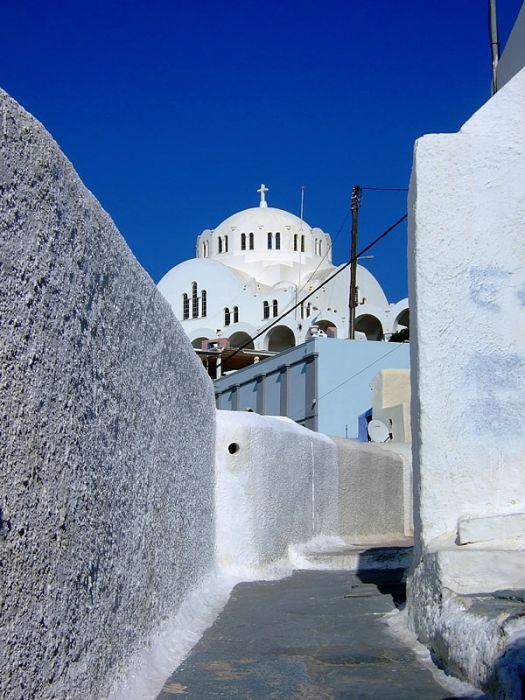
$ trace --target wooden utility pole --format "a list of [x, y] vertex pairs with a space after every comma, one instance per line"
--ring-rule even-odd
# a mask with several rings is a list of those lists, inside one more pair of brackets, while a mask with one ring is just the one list
[[489, 23], [490, 39], [492, 59], [492, 92], [493, 96], [498, 90], [497, 81], [497, 69], [499, 58], [499, 41], [497, 24], [496, 5], [496, 0], [489, 0]]
[[351, 244], [350, 286], [349, 291], [349, 339], [355, 339], [355, 322], [356, 308], [358, 304], [357, 293], [357, 248], [358, 226], [358, 211], [361, 195], [361, 186], [355, 184], [352, 190], [351, 208], [352, 210]]

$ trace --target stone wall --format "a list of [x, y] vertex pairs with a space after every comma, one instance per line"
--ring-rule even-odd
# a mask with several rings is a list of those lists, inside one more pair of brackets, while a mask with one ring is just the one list
[[217, 549], [217, 561], [220, 568], [245, 579], [268, 574], [274, 564], [286, 558], [289, 546], [306, 542], [314, 537], [335, 535], [337, 526], [337, 457], [335, 444], [327, 437], [304, 428], [286, 418], [263, 416], [251, 412], [231, 411], [217, 411], [216, 483]]
[[525, 436], [525, 68], [516, 74], [455, 134], [428, 135], [416, 142], [410, 192], [409, 242], [411, 317], [412, 417], [416, 551], [416, 565], [409, 582], [408, 603], [410, 621], [417, 634], [448, 667], [498, 698], [521, 698], [525, 657], [525, 625], [509, 606], [498, 606], [499, 589], [525, 588], [525, 538], [522, 526], [525, 516], [525, 483], [523, 476]]
[[195, 586], [212, 565], [214, 536], [213, 493], [214, 407], [212, 387], [172, 311], [132, 255], [113, 223], [80, 181], [73, 168], [41, 125], [2, 92], [0, 96], [0, 361], [1, 365], [0, 462], [0, 697], [5, 698], [106, 698], [114, 691], [130, 659], [145, 645], [163, 621], [176, 612], [186, 592]]
[[412, 535], [411, 458], [409, 445], [389, 443], [383, 444], [362, 443], [355, 441], [334, 437], [338, 453], [339, 476], [338, 495], [338, 534], [349, 541], [358, 542], [368, 541], [373, 539], [391, 541]]

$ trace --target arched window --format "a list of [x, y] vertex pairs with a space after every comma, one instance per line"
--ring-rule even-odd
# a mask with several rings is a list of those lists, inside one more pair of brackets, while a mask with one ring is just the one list
[[268, 232], [267, 237], [267, 245], [268, 249], [272, 249], [272, 233], [270, 232]]
[[304, 252], [305, 250], [305, 236], [303, 235], [301, 235], [301, 252]]
[[219, 236], [218, 239], [218, 253], [222, 253], [223, 251], [223, 246], [222, 237]]
[[185, 293], [182, 295], [183, 299], [183, 312], [182, 317], [183, 315], [183, 320], [185, 320], [189, 319], [189, 299], [188, 294]]
[[227, 308], [224, 308], [224, 324], [225, 326], [229, 326], [231, 321], [230, 312], [229, 308], [225, 307]]
[[268, 301], [264, 301], [263, 304], [263, 317], [264, 319], [268, 319], [270, 316], [270, 312], [269, 303]]
[[322, 253], [322, 242], [323, 241], [319, 240], [318, 251], [318, 253], [321, 257]]
[[197, 284], [196, 282], [192, 282], [192, 318], [197, 318], [198, 316], [198, 303], [197, 288]]
[[241, 235], [241, 250], [246, 250], [246, 235], [247, 234], [243, 233]]
[[226, 234], [224, 237], [224, 252], [227, 253], [228, 253], [228, 237]]
[[202, 290], [201, 295], [201, 315], [202, 317], [206, 317], [207, 313], [207, 294], [206, 290]]
[[203, 257], [208, 257], [208, 243], [206, 240], [203, 244]]
[[237, 306], [234, 306], [233, 309], [233, 321], [234, 323], [238, 323], [239, 319], [239, 311]]
[[252, 250], [254, 249], [254, 236], [253, 232], [250, 232], [249, 235], [249, 249]]
[[294, 234], [293, 241], [293, 250], [296, 251], [298, 250], [298, 235], [296, 234]]
[[276, 250], [280, 250], [280, 232], [276, 232], [275, 237], [275, 248]]
[[273, 312], [273, 316], [275, 317], [278, 316], [278, 300], [274, 299], [272, 303]]

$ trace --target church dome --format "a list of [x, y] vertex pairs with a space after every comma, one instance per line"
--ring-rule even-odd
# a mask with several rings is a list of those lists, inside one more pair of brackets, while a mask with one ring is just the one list
[[263, 184], [258, 191], [261, 196], [259, 206], [246, 209], [233, 214], [220, 223], [214, 230], [207, 229], [197, 237], [197, 257], [216, 260], [227, 266], [243, 270], [265, 284], [274, 285], [278, 280], [298, 281], [298, 276], [308, 274], [315, 269], [331, 267], [331, 243], [329, 235], [318, 228], [313, 228], [298, 216], [282, 209], [269, 207], [265, 196], [268, 189]]
[[262, 229], [273, 232], [288, 230], [298, 231], [302, 228], [304, 232], [311, 232], [311, 227], [297, 216], [291, 213], [281, 209], [270, 207], [253, 207], [236, 213], [227, 218], [215, 229], [214, 233], [218, 235], [223, 234], [228, 234], [233, 230], [256, 231]]

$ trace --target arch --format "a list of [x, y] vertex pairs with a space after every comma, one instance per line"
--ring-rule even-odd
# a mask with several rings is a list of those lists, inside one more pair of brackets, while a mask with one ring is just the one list
[[239, 313], [238, 306], [234, 306], [233, 309], [233, 321], [234, 323], [238, 323], [239, 321]]
[[247, 350], [248, 349], [254, 349], [254, 343], [249, 334], [243, 331], [239, 331], [232, 334], [229, 338], [230, 343], [230, 347], [237, 348], [242, 347], [245, 343], [249, 343], [245, 346]]
[[275, 299], [272, 301], [272, 305], [273, 317], [279, 316], [278, 315], [278, 301], [279, 300]]
[[314, 252], [316, 256], [318, 253], [318, 239], [314, 239]]
[[266, 337], [266, 343], [268, 351], [280, 352], [296, 345], [296, 340], [293, 332], [288, 326], [281, 325], [273, 328], [269, 331]]
[[276, 250], [280, 250], [280, 232], [276, 232], [275, 235], [275, 248]]
[[294, 234], [293, 241], [293, 249], [294, 251], [298, 251], [298, 235], [296, 234]]
[[228, 235], [225, 235], [224, 238], [224, 252], [227, 253], [228, 253]]
[[268, 232], [267, 235], [267, 247], [268, 249], [272, 249], [272, 243], [273, 237], [272, 232]]
[[321, 256], [322, 254], [322, 242], [320, 239], [318, 242], [318, 255]]
[[301, 236], [301, 252], [305, 252], [305, 238], [304, 234], [302, 235]]
[[253, 232], [250, 232], [249, 235], [249, 249], [252, 250], [254, 249], [254, 236]]
[[201, 315], [202, 317], [206, 317], [207, 313], [207, 294], [206, 290], [202, 290], [201, 293]]
[[220, 235], [218, 238], [218, 252], [219, 254], [223, 252], [223, 243], [222, 238]]
[[229, 326], [231, 321], [231, 317], [229, 308], [225, 307], [224, 310], [224, 324], [225, 326]]
[[182, 316], [183, 320], [185, 320], [189, 319], [190, 309], [189, 302], [189, 298], [188, 294], [184, 293], [182, 296], [183, 306], [183, 311]]
[[383, 340], [383, 328], [379, 319], [371, 314], [365, 314], [356, 318], [355, 327], [355, 331], [363, 332], [366, 336], [367, 340]]
[[243, 233], [241, 235], [241, 250], [246, 250], [246, 235], [247, 234]]
[[336, 324], [329, 320], [323, 319], [324, 320], [315, 321], [315, 325], [317, 325], [328, 337], [337, 338], [337, 328]]
[[408, 329], [410, 328], [410, 319], [409, 308], [404, 308], [398, 315], [394, 323], [394, 330], [397, 331], [404, 327]]
[[267, 301], [263, 301], [263, 319], [267, 319], [270, 317], [270, 313], [269, 302]]
[[205, 336], [200, 336], [191, 341], [192, 347], [196, 349], [201, 349], [203, 340], [204, 341], [208, 341], [210, 339]]

